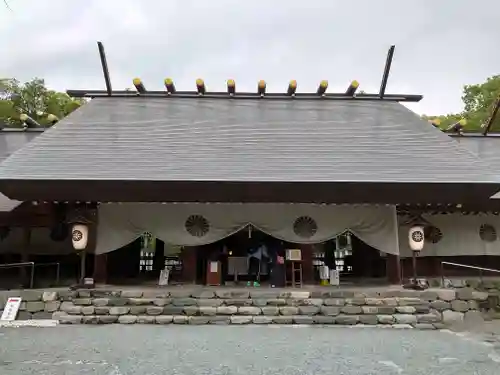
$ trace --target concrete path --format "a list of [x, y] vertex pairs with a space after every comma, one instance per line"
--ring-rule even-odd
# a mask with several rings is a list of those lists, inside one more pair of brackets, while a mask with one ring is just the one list
[[241, 374], [266, 374], [302, 375], [306, 374], [383, 375], [399, 374], [416, 375], [438, 374], [443, 375], [489, 375], [497, 373], [500, 365], [500, 353], [496, 352], [495, 345], [465, 335], [448, 332], [408, 330], [391, 330], [376, 328], [326, 328], [279, 326], [270, 327], [248, 326], [235, 327], [207, 326], [114, 326], [72, 326], [52, 328], [0, 328], [0, 374], [5, 375], [91, 375], [131, 375], [146, 374], [150, 375]]

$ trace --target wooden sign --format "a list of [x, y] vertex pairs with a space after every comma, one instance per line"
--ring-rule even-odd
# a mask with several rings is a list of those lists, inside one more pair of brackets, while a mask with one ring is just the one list
[[166, 267], [162, 270], [161, 270], [158, 283], [159, 286], [164, 286], [168, 285], [170, 272], [170, 268]]
[[0, 319], [2, 321], [13, 321], [16, 319], [20, 306], [22, 299], [21, 297], [9, 297], [5, 305], [4, 310]]
[[340, 281], [339, 272], [338, 270], [333, 269], [331, 270], [330, 271], [330, 285], [334, 286], [338, 286], [340, 285]]

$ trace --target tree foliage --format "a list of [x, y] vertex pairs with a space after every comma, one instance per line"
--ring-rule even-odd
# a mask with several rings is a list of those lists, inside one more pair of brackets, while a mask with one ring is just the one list
[[44, 80], [39, 78], [35, 78], [25, 83], [21, 83], [15, 79], [6, 78], [0, 80], [0, 123], [8, 126], [19, 127], [23, 125], [20, 119], [20, 114], [26, 114], [38, 122], [42, 125], [48, 126], [47, 114], [52, 114], [60, 118], [64, 117], [81, 106], [85, 102], [70, 97], [65, 93], [55, 91], [47, 89]]
[[[492, 112], [495, 101], [500, 95], [500, 75], [496, 75], [489, 78], [483, 83], [472, 85], [465, 85], [463, 91], [462, 100], [464, 104], [464, 108], [462, 112], [453, 114], [434, 116], [421, 116], [425, 119], [432, 120], [439, 119], [441, 128], [445, 128], [461, 119], [467, 120], [466, 130], [473, 131], [477, 131], [481, 130], [481, 126], [487, 122]], [[500, 116], [497, 116], [491, 129], [500, 131]]]

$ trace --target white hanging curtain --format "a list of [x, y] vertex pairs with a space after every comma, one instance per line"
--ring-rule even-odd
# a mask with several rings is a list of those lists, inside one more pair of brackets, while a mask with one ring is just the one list
[[[425, 244], [420, 256], [461, 256], [500, 255], [500, 216], [490, 214], [468, 215], [464, 215], [460, 213], [440, 215], [424, 215], [424, 219], [438, 230], [433, 230], [432, 236], [426, 236]], [[406, 239], [400, 243], [401, 257], [411, 257], [412, 253], [407, 240], [408, 236], [408, 226], [401, 226], [399, 229], [399, 237]]]
[[102, 254], [116, 250], [132, 242], [147, 231], [135, 225], [133, 220], [130, 219], [135, 215], [127, 210], [127, 205], [116, 204], [107, 204], [105, 205], [100, 205], [98, 211], [97, 241], [95, 251], [96, 254]]
[[213, 204], [170, 203], [166, 204], [132, 203], [113, 204], [99, 205], [99, 221], [96, 253], [106, 253], [117, 249], [129, 243], [146, 231], [168, 244], [184, 246], [195, 246], [209, 244], [225, 238], [247, 226], [251, 225], [272, 236], [292, 243], [309, 244], [324, 242], [347, 230], [351, 231], [369, 245], [381, 251], [393, 254], [399, 253], [395, 207], [391, 206], [318, 205], [310, 204], [234, 204], [227, 203]]

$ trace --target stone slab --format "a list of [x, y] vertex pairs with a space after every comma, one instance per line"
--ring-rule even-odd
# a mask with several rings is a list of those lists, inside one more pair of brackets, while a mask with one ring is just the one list
[[118, 323], [123, 324], [133, 324], [137, 322], [137, 316], [133, 315], [122, 315], [118, 317]]

